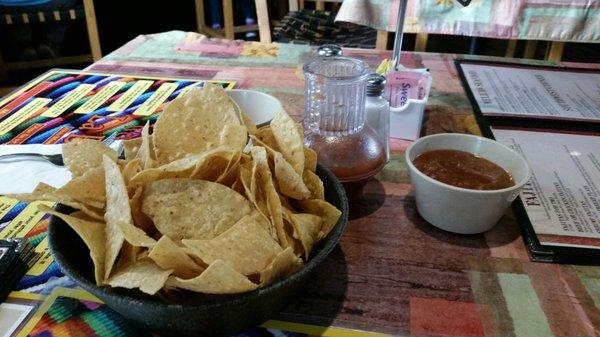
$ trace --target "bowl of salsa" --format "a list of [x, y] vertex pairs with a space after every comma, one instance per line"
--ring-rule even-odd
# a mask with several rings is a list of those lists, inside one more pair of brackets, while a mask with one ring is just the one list
[[514, 150], [493, 140], [477, 136], [462, 134], [437, 134], [421, 138], [410, 145], [405, 154], [418, 212], [426, 220], [436, 227], [455, 233], [472, 234], [484, 232], [490, 229], [497, 223], [529, 178], [530, 170], [524, 158]]

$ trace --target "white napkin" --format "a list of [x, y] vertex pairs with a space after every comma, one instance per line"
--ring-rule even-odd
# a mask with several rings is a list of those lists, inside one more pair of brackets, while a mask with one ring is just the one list
[[[37, 159], [29, 157], [14, 159], [0, 159], [0, 195], [8, 194], [27, 193], [31, 192], [36, 187], [38, 183], [43, 182], [47, 184], [58, 188], [67, 183], [71, 178], [71, 174], [65, 166], [57, 166], [41, 158]], [[0, 155], [18, 153], [60, 154], [62, 150], [62, 145], [58, 144], [47, 145], [41, 144], [29, 144], [25, 145], [0, 145]], [[115, 150], [119, 151], [123, 142], [117, 141], [110, 145]]]

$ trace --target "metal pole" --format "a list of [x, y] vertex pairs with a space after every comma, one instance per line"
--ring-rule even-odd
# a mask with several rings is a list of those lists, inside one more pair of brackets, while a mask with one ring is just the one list
[[399, 0], [399, 4], [397, 22], [396, 33], [395, 37], [392, 63], [394, 66], [394, 70], [398, 70], [400, 62], [400, 57], [402, 45], [403, 36], [403, 32], [405, 17], [407, 5], [408, 0]]

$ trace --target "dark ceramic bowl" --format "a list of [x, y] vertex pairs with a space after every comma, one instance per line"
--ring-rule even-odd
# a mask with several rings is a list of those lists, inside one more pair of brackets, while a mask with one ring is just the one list
[[319, 165], [317, 172], [324, 184], [326, 200], [341, 210], [342, 214], [336, 226], [325, 239], [320, 242], [303, 268], [291, 276], [272, 285], [239, 295], [219, 296], [204, 298], [190, 295], [191, 298], [177, 303], [168, 303], [158, 298], [145, 296], [137, 291], [123, 291], [107, 287], [99, 287], [95, 285], [92, 262], [87, 248], [83, 242], [67, 224], [56, 217], [51, 218], [48, 230], [49, 242], [54, 258], [66, 275], [72, 278], [83, 288], [93, 294], [133, 323], [150, 331], [169, 336], [188, 336], [232, 334], [256, 326], [269, 319], [286, 305], [300, 288], [311, 276], [339, 242], [347, 224], [348, 214], [348, 204], [344, 190], [340, 183], [329, 170]]

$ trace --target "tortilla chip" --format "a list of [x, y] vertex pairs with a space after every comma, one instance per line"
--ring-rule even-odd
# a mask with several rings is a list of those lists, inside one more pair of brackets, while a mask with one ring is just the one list
[[128, 194], [123, 177], [119, 168], [115, 161], [104, 155], [103, 162], [105, 176], [106, 200], [106, 210], [104, 214], [104, 218], [107, 224], [105, 228], [107, 241], [107, 245], [105, 259], [105, 278], [108, 279], [112, 270], [114, 264], [125, 239], [124, 235], [121, 228], [132, 224], [133, 223], [129, 201]]
[[252, 162], [252, 171], [250, 183], [250, 191], [253, 196], [257, 197], [259, 192], [259, 187], [263, 185], [266, 181], [266, 177], [271, 177], [271, 173], [269, 169], [265, 148], [253, 146], [251, 149]]
[[[271, 227], [270, 222], [270, 217], [269, 212], [266, 201], [266, 198], [263, 198], [258, 195], [257, 186], [256, 184], [252, 185], [253, 177], [251, 169], [248, 169], [247, 164], [252, 164], [251, 162], [244, 165], [241, 165], [239, 169], [239, 176], [238, 176], [240, 184], [242, 185], [243, 193], [246, 197], [254, 206], [257, 212], [261, 214], [263, 217], [269, 221], [269, 227]], [[271, 234], [276, 235], [273, 237], [277, 238], [274, 228], [272, 228]]]
[[283, 218], [285, 233], [288, 244], [289, 242], [289, 247], [293, 248], [295, 255], [299, 257], [303, 255], [305, 252], [302, 242], [294, 237], [294, 225], [292, 225], [291, 220], [286, 214], [286, 209], [284, 209]]
[[144, 185], [150, 182], [163, 179], [178, 178], [189, 178], [198, 163], [204, 155], [204, 153], [179, 159], [159, 167], [141, 171], [132, 178], [130, 182], [130, 186], [136, 188]]
[[242, 193], [249, 201], [253, 203], [258, 210], [261, 211], [260, 207], [256, 204], [256, 196], [255, 191], [252, 190], [252, 170], [247, 168], [248, 165], [241, 165], [239, 169], [239, 174], [238, 179], [242, 186], [244, 193]]
[[241, 108], [237, 111], [239, 111], [242, 122], [246, 127], [249, 134], [256, 134], [257, 132], [257, 127], [252, 120], [249, 115], [247, 115], [243, 110], [242, 112]]
[[271, 238], [277, 241], [277, 235], [275, 229], [271, 224], [268, 216], [263, 215], [262, 213], [255, 209], [246, 217], [248, 217], [248, 221], [251, 221], [256, 223], [262, 227], [264, 229], [270, 234]]
[[306, 186], [310, 191], [310, 199], [315, 199], [324, 200], [324, 188], [323, 183], [319, 177], [314, 173], [306, 168], [303, 175], [303, 179]]
[[66, 222], [79, 236], [89, 249], [91, 258], [94, 265], [94, 272], [96, 283], [97, 285], [101, 285], [105, 279], [104, 274], [104, 266], [105, 244], [106, 239], [104, 230], [105, 224], [90, 218], [79, 212], [75, 212], [70, 215], [63, 214], [55, 211], [49, 207], [44, 205], [38, 206], [38, 210], [55, 216]]
[[179, 179], [166, 179], [149, 183], [144, 190], [142, 205], [142, 211], [152, 219], [156, 227], [162, 234], [167, 235], [175, 240], [188, 239], [211, 239], [226, 231], [244, 216], [250, 214], [252, 209], [249, 203], [244, 197], [227, 187], [220, 184], [201, 180]]
[[228, 175], [227, 170], [231, 162], [236, 160], [240, 156], [241, 152], [239, 150], [235, 150], [225, 149], [227, 150], [212, 151], [204, 157], [202, 161], [197, 163], [193, 171], [190, 176], [190, 178], [216, 182], [220, 179], [225, 179]]
[[236, 271], [230, 266], [222, 260], [216, 260], [201, 274], [197, 277], [187, 280], [176, 277], [170, 277], [167, 282], [167, 286], [190, 290], [196, 292], [211, 294], [232, 294], [250, 291], [255, 289], [259, 286], [253, 283], [245, 276]]
[[227, 263], [240, 273], [246, 275], [254, 274], [264, 269], [269, 262], [282, 250], [278, 244], [270, 235], [268, 231], [259, 224], [254, 221], [252, 217], [246, 216], [238, 221], [234, 226], [212, 240], [182, 240], [184, 245], [190, 248], [190, 252], [209, 265], [218, 260], [222, 260]]
[[134, 159], [137, 155], [140, 148], [142, 142], [142, 138], [136, 138], [132, 139], [128, 139], [123, 141], [123, 144], [124, 156], [126, 160], [130, 160]]
[[152, 235], [156, 230], [153, 224], [151, 219], [143, 213], [141, 209], [143, 192], [143, 188], [139, 186], [135, 191], [133, 195], [129, 201], [130, 203], [130, 208], [132, 213], [132, 217], [134, 221], [134, 225], [142, 230], [149, 235]]
[[140, 162], [139, 158], [137, 158], [130, 160], [123, 168], [123, 172], [122, 172], [124, 180], [127, 186], [129, 186], [130, 182], [133, 178], [133, 177], [139, 173], [141, 169]]
[[149, 134], [149, 129], [150, 125], [148, 121], [142, 129], [141, 137], [142, 141], [139, 149], [138, 156], [142, 169], [149, 169], [155, 167], [155, 156], [152, 138]]
[[241, 154], [240, 163], [242, 165], [250, 165], [247, 167], [251, 167], [252, 158], [250, 154], [243, 153]]
[[75, 200], [68, 196], [56, 193], [57, 189], [45, 183], [39, 183], [31, 193], [17, 194], [8, 194], [6, 197], [24, 201], [31, 202], [38, 200], [50, 201], [65, 205], [82, 211], [89, 216], [97, 220], [104, 220], [101, 209], [90, 206], [80, 201]]
[[327, 202], [323, 200], [303, 200], [296, 203], [299, 209], [304, 213], [308, 213], [316, 215], [323, 219], [323, 224], [321, 229], [319, 233], [318, 240], [320, 240], [327, 236], [331, 230], [335, 227], [341, 215], [341, 211], [334, 206]]
[[[238, 172], [238, 176], [231, 186], [231, 189], [242, 195], [245, 195], [244, 187], [239, 179], [239, 174]], [[227, 184], [223, 184], [226, 185], [227, 187]]]
[[129, 266], [135, 263], [138, 259], [138, 253], [143, 250], [147, 250], [135, 246], [126, 241], [124, 241], [120, 251], [118, 259], [116, 264], [113, 268], [117, 270], [120, 270]]
[[274, 169], [280, 192], [285, 195], [295, 199], [301, 200], [311, 198], [311, 192], [304, 183], [301, 176], [296, 173], [293, 168], [283, 157], [280, 152], [274, 152]]
[[219, 145], [235, 150], [242, 151], [245, 147], [248, 141], [248, 132], [247, 128], [243, 125], [237, 125], [229, 124], [224, 126], [224, 127], [220, 134], [220, 141]]
[[241, 123], [237, 116], [235, 107], [232, 101], [222, 88], [208, 84], [203, 88], [193, 88], [185, 96], [175, 99], [167, 105], [155, 125], [154, 130], [154, 145], [158, 161], [162, 164], [207, 150], [218, 146], [220, 142], [220, 134], [226, 125], [240, 125]]
[[92, 218], [98, 220], [104, 220], [103, 215], [102, 217], [103, 212], [101, 209], [92, 207], [64, 195], [56, 193], [57, 190], [51, 186], [43, 183], [39, 183], [32, 193], [13, 195], [7, 195], [7, 197], [29, 202], [40, 200], [49, 201], [62, 204], [81, 211]]
[[87, 171], [102, 166], [102, 158], [104, 154], [114, 161], [117, 161], [118, 157], [117, 153], [100, 141], [88, 139], [75, 139], [70, 142], [63, 144], [62, 149], [63, 161], [74, 177], [82, 176]]
[[132, 222], [117, 221], [116, 224], [121, 231], [126, 241], [134, 246], [139, 247], [144, 247], [148, 248], [152, 247], [156, 244], [156, 240], [150, 237], [141, 229], [135, 226], [134, 226]]
[[38, 194], [52, 193], [56, 191], [58, 189], [50, 185], [40, 182], [34, 189], [32, 192], [32, 194]]
[[247, 168], [248, 164], [253, 164], [250, 162], [241, 166], [239, 178], [246, 196], [254, 205], [256, 211], [251, 215], [262, 218], [255, 220], [263, 226], [278, 243], [279, 239], [277, 235], [277, 231], [274, 225], [271, 221], [271, 218], [269, 208], [267, 204], [267, 199], [264, 195], [263, 189], [258, 190], [258, 184], [254, 185], [255, 190], [251, 190], [252, 170]]
[[136, 261], [139, 260], [143, 259], [148, 258], [149, 252], [149, 250], [147, 249], [139, 249], [136, 256]]
[[314, 244], [317, 242], [323, 221], [320, 217], [312, 214], [298, 213], [300, 214], [288, 214], [289, 219], [293, 227], [293, 237], [301, 242], [303, 248], [305, 259], [308, 260], [311, 251]]
[[318, 159], [317, 154], [314, 150], [310, 149], [312, 148], [304, 147], [305, 165], [305, 169], [310, 171], [314, 173], [316, 172], [316, 170]]
[[283, 222], [281, 201], [273, 183], [271, 172], [268, 165], [265, 148], [261, 147], [252, 147], [251, 151], [253, 160], [253, 165], [252, 178], [250, 186], [251, 190], [256, 190], [257, 203], [261, 206], [261, 199], [266, 201], [267, 208], [269, 217], [271, 221], [272, 225], [275, 229], [279, 243], [283, 248], [287, 248], [290, 244], [287, 240], [285, 233]]
[[[236, 181], [239, 174], [239, 170], [241, 163], [241, 158], [242, 152], [236, 151], [231, 157], [228, 164], [227, 163], [227, 168], [223, 171], [215, 181], [216, 182], [222, 184], [226, 186], [230, 186]], [[240, 192], [232, 187], [235, 191], [239, 193]]]
[[7, 197], [28, 202], [32, 202], [38, 200], [46, 200], [41, 198], [46, 194], [53, 193], [58, 189], [54, 187], [40, 181], [31, 193], [13, 194], [9, 194], [5, 196]]
[[177, 246], [168, 236], [163, 235], [156, 244], [150, 251], [148, 257], [154, 261], [158, 266], [164, 269], [173, 269], [173, 275], [179, 277], [186, 279], [198, 276], [204, 269], [203, 267], [194, 262], [186, 252], [185, 249]]
[[254, 133], [252, 138], [257, 140], [259, 144], [255, 144], [261, 146], [268, 147], [275, 151], [280, 151], [270, 125], [259, 128], [255, 134]]
[[287, 161], [291, 164], [295, 171], [300, 175], [303, 173], [305, 164], [303, 136], [299, 131], [295, 123], [286, 112], [282, 110], [275, 116], [270, 125], [279, 150]]
[[74, 178], [52, 193], [55, 193], [63, 195], [92, 207], [100, 209], [104, 208], [106, 200], [104, 182], [104, 172], [102, 167], [97, 167], [87, 171], [81, 176]]
[[298, 122], [295, 123], [296, 127], [296, 128], [299, 134], [303, 137], [304, 135], [304, 128], [302, 123]]
[[225, 148], [217, 148], [211, 150], [199, 153], [198, 154], [182, 158], [158, 167], [142, 171], [132, 178], [130, 185], [135, 188], [142, 186], [150, 182], [164, 179], [183, 178], [188, 178], [193, 177], [197, 179], [210, 180], [216, 180], [223, 172], [236, 152]]
[[301, 268], [303, 264], [303, 261], [295, 255], [292, 248], [288, 247], [277, 255], [269, 265], [264, 270], [260, 272], [260, 285], [263, 286], [270, 284], [276, 281], [287, 277], [293, 274]]
[[113, 287], [121, 287], [130, 289], [137, 288], [141, 291], [150, 295], [153, 295], [159, 291], [165, 284], [170, 274], [174, 271], [170, 270], [165, 270], [159, 267], [150, 259], [142, 259], [133, 264], [115, 272], [115, 274], [107, 280], [107, 284]]

